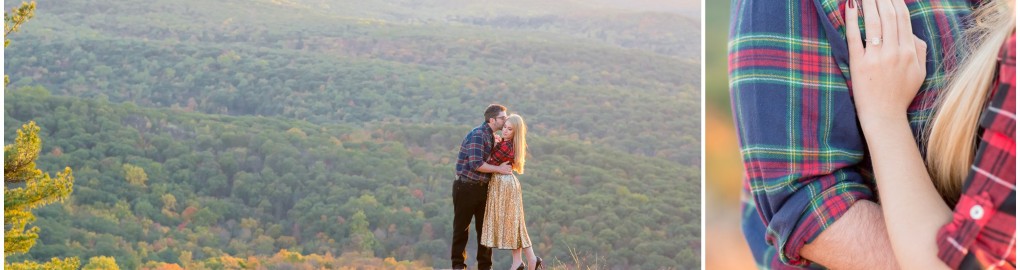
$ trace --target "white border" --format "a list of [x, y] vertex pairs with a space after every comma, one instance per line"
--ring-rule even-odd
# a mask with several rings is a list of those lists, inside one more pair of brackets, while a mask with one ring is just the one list
[[701, 106], [700, 155], [701, 164], [700, 168], [701, 188], [700, 199], [701, 203], [700, 237], [701, 243], [700, 250], [701, 270], [706, 269], [706, 187], [707, 183], [706, 178], [706, 167], [707, 163], [705, 147], [706, 131], [705, 125], [706, 121], [706, 97], [707, 93], [706, 84], [706, 13], [708, 0], [703, 0], [701, 3], [701, 40], [700, 85], [701, 89], [700, 102]]

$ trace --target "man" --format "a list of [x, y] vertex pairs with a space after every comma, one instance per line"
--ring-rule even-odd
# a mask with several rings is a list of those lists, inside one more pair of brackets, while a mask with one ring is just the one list
[[[867, 155], [850, 94], [849, 55], [845, 38], [843, 16], [845, 0], [768, 1], [762, 0], [732, 0], [729, 64], [732, 107], [740, 141], [745, 170], [743, 225], [744, 234], [760, 268], [785, 269], [816, 269], [824, 267], [840, 269], [891, 269], [896, 268], [871, 176], [865, 159]], [[910, 108], [911, 125], [918, 137], [930, 114], [932, 102], [947, 70], [956, 64], [955, 42], [962, 37], [963, 20], [971, 13], [974, 3], [966, 0], [907, 0], [915, 35], [926, 42], [928, 47], [927, 78]], [[857, 0], [857, 6], [863, 1], [890, 1], [886, 0]]]
[[456, 168], [457, 179], [454, 181], [452, 194], [454, 207], [453, 235], [451, 251], [452, 269], [465, 269], [466, 252], [465, 247], [468, 241], [470, 224], [473, 216], [475, 223], [476, 239], [479, 243], [477, 253], [478, 269], [490, 269], [492, 264], [491, 257], [491, 249], [480, 244], [480, 239], [486, 204], [488, 188], [488, 182], [492, 173], [511, 174], [511, 166], [506, 163], [497, 166], [484, 163], [489, 158], [494, 142], [494, 131], [502, 129], [507, 117], [505, 106], [491, 103], [485, 110], [483, 123], [469, 132], [462, 143], [458, 157]]

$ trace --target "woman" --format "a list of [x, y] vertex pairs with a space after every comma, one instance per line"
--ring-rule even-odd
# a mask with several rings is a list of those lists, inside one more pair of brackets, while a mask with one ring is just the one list
[[[1015, 2], [1011, 0], [987, 0], [974, 13], [974, 24], [968, 28], [962, 61], [951, 74], [936, 103], [933, 118], [924, 131], [925, 160], [915, 144], [906, 113], [925, 77], [926, 44], [912, 35], [908, 10], [903, 0], [850, 0], [846, 9], [847, 33], [853, 98], [872, 160], [880, 200], [890, 241], [899, 266], [904, 269], [987, 268], [1015, 268], [1015, 122]], [[864, 17], [864, 26], [868, 39], [862, 41], [858, 21], [860, 10]]]
[[[542, 269], [542, 259], [535, 256], [526, 227], [520, 184], [517, 178], [512, 174], [493, 174], [489, 187], [481, 240], [483, 245], [493, 248], [506, 249], [512, 249], [513, 263], [511, 269], [523, 269], [522, 250], [528, 257], [529, 270]], [[502, 131], [502, 141], [497, 142], [487, 163], [497, 165], [509, 161], [513, 170], [520, 174], [524, 172], [527, 145], [526, 140], [527, 128], [523, 119], [520, 115], [512, 114], [507, 119]]]

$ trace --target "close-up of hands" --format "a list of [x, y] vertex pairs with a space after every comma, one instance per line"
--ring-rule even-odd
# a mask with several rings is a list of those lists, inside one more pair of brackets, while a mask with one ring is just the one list
[[780, 1], [744, 0], [736, 1], [706, 1], [705, 64], [705, 269], [1015, 269], [1015, 250], [1015, 198], [1015, 46], [1016, 0], [880, 0]]
[[[905, 117], [907, 109], [923, 82], [926, 72], [926, 44], [912, 33], [910, 15], [904, 1], [884, 0], [849, 0], [845, 14], [847, 43], [849, 48], [852, 92], [859, 117], [863, 121], [890, 116]], [[867, 33], [867, 39], [863, 40], [858, 20], [862, 9], [864, 18], [864, 29]]]

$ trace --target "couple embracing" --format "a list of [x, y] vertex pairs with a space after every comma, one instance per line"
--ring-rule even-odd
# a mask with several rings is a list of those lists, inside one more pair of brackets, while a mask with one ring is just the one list
[[[523, 173], [527, 147], [526, 138], [527, 128], [522, 117], [516, 114], [507, 115], [505, 106], [493, 104], [487, 107], [484, 113], [485, 122], [469, 132], [462, 143], [456, 166], [457, 178], [454, 182], [452, 192], [454, 208], [453, 235], [451, 251], [452, 269], [465, 269], [466, 252], [465, 247], [468, 241], [471, 218], [475, 218], [475, 230], [479, 238], [478, 243], [477, 260], [479, 269], [490, 269], [492, 264], [491, 260], [492, 248], [513, 249], [513, 264], [510, 269], [525, 269], [522, 258], [522, 252], [528, 257], [527, 270], [543, 269], [542, 260], [535, 255], [526, 227], [520, 184], [512, 172]], [[501, 130], [500, 136], [495, 136], [495, 130]]]

